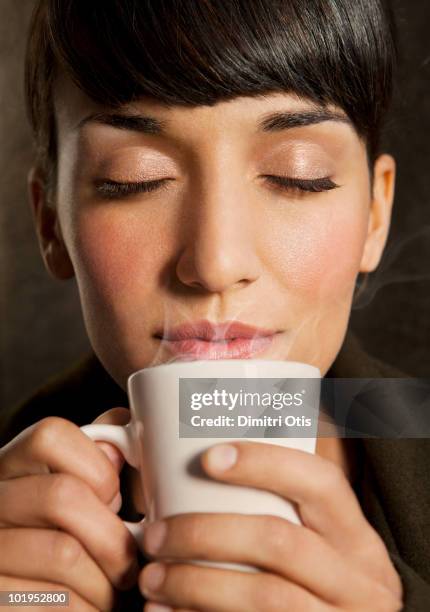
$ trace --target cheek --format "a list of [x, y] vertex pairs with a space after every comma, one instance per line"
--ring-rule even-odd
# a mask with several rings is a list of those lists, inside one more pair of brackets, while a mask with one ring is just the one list
[[155, 273], [161, 266], [160, 233], [152, 222], [150, 232], [146, 230], [147, 224], [113, 210], [101, 210], [81, 215], [76, 221], [76, 235], [78, 239], [74, 246], [75, 269], [78, 281], [86, 296], [91, 295], [103, 301], [105, 305], [111, 304], [120, 310], [133, 303], [136, 297], [149, 294], [156, 281]]
[[344, 197], [340, 202], [326, 199], [324, 203], [299, 210], [289, 218], [277, 223], [274, 238], [268, 251], [272, 264], [278, 271], [278, 280], [282, 285], [299, 294], [313, 299], [350, 293], [356, 278], [362, 254], [367, 228], [367, 209], [363, 198]]

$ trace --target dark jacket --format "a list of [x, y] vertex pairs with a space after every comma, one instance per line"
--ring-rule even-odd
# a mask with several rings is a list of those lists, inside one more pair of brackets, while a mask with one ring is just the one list
[[[388, 439], [363, 438], [357, 441], [360, 471], [354, 488], [366, 517], [382, 537], [402, 580], [404, 588], [405, 612], [430, 612], [430, 438]], [[54, 415], [68, 419], [80, 426], [93, 420], [101, 413], [114, 406], [128, 406], [127, 396], [112, 380], [94, 355], [90, 355], [64, 374], [48, 383], [28, 400], [3, 416], [0, 432], [0, 445], [4, 444], [27, 426], [47, 416]], [[346, 378], [386, 378], [405, 377], [402, 373], [366, 353], [354, 335], [349, 331], [341, 349], [327, 377]], [[119, 608], [125, 610], [142, 609], [143, 601], [136, 588], [121, 596]], [[131, 510], [125, 506], [120, 513], [123, 518], [134, 518]]]

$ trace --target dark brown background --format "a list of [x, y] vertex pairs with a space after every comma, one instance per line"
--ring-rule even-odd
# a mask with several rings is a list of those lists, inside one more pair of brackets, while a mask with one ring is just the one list
[[[26, 396], [37, 386], [90, 349], [82, 322], [75, 281], [59, 282], [50, 278], [43, 267], [34, 233], [26, 193], [26, 174], [32, 158], [29, 133], [23, 108], [22, 85], [23, 55], [26, 31], [33, 0], [0, 0], [0, 263], [1, 285], [0, 305], [1, 323], [0, 348], [1, 384], [0, 406], [6, 406]], [[430, 6], [427, 0], [397, 0], [395, 4], [400, 30], [403, 59], [397, 83], [396, 101], [386, 134], [387, 150], [396, 156], [398, 164], [397, 192], [392, 230], [384, 261], [371, 282], [369, 296], [377, 290], [369, 304], [353, 311], [352, 321], [367, 345], [375, 354], [417, 376], [430, 376], [430, 81]]]

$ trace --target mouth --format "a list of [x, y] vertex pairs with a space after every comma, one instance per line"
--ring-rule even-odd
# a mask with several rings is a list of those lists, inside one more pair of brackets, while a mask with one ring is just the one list
[[172, 355], [179, 359], [230, 359], [239, 358], [243, 359], [255, 357], [270, 347], [279, 331], [255, 327], [238, 321], [229, 321], [219, 324], [213, 324], [206, 320], [183, 324], [156, 334], [156, 337], [160, 339]]

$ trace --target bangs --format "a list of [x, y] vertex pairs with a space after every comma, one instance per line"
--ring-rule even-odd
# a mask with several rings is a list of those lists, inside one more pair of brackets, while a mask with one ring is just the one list
[[55, 158], [52, 91], [56, 70], [64, 70], [84, 93], [97, 103], [115, 108], [147, 95], [166, 105], [210, 105], [239, 96], [256, 96], [272, 92], [292, 93], [322, 106], [332, 104], [343, 109], [367, 144], [369, 156], [375, 156], [381, 121], [389, 104], [396, 48], [393, 16], [383, 0], [103, 0], [99, 2], [84, 0], [39, 0], [30, 31], [26, 64], [26, 89], [29, 114], [42, 157]]
[[390, 80], [389, 58], [393, 50], [386, 48], [387, 37], [377, 0], [359, 1], [314, 0], [310, 2], [298, 0], [107, 0], [93, 3], [86, 0], [57, 0], [51, 2], [49, 31], [54, 34], [50, 41], [55, 55], [79, 87], [96, 102], [116, 106], [146, 95], [170, 105], [208, 105], [240, 95], [255, 95], [271, 91], [292, 92], [321, 104], [332, 103], [344, 109], [363, 134], [365, 128], [363, 117], [370, 117], [376, 113], [376, 100], [381, 94], [381, 67], [384, 73], [383, 86]]

